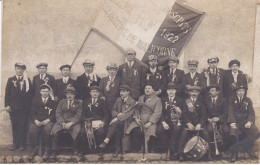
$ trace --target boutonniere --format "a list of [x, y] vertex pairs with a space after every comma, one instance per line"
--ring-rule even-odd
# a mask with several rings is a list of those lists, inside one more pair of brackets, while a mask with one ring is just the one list
[[174, 104], [176, 104], [176, 101], [174, 101]]
[[157, 74], [156, 78], [159, 79], [163, 78], [162, 77], [160, 73], [157, 73]]
[[99, 104], [97, 103], [96, 102], [94, 106], [97, 107], [98, 107]]
[[73, 104], [72, 107], [75, 108], [75, 104]]
[[92, 111], [91, 104], [88, 104], [88, 106], [90, 110], [91, 111]]
[[45, 105], [45, 109], [48, 109], [47, 105], [46, 107]]
[[49, 116], [52, 110], [51, 108], [47, 109], [49, 110], [48, 113]]
[[135, 77], [138, 73], [137, 69], [133, 68], [134, 74]]
[[199, 107], [199, 105], [195, 105], [198, 107]]
[[126, 108], [129, 108], [129, 106], [130, 105], [126, 104]]
[[248, 104], [248, 102], [244, 102], [245, 106], [246, 111], [247, 110]]
[[146, 79], [149, 80], [151, 75], [152, 74], [146, 73]]
[[194, 107], [193, 106], [193, 104], [191, 103], [189, 103], [186, 105], [190, 108]]
[[174, 82], [176, 78], [176, 75], [174, 73], [172, 76], [172, 82]]
[[49, 79], [48, 77], [45, 77], [44, 81], [46, 85], [48, 83]]
[[126, 72], [126, 70], [127, 69], [123, 68], [123, 72]]
[[165, 108], [166, 110], [169, 104], [168, 102], [165, 102]]
[[14, 87], [17, 87], [17, 82], [18, 81], [14, 80], [12, 82], [14, 85]]
[[237, 104], [237, 100], [236, 99], [234, 103]]

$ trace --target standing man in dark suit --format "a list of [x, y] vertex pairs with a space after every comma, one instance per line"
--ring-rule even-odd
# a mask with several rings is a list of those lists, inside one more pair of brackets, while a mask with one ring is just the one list
[[57, 100], [57, 97], [55, 97], [55, 93], [54, 93], [56, 90], [56, 84], [54, 76], [51, 75], [47, 73], [47, 70], [48, 64], [43, 62], [41, 63], [39, 63], [36, 67], [38, 70], [39, 74], [33, 77], [33, 82], [34, 98], [42, 96], [40, 94], [40, 88], [42, 84], [46, 84], [50, 86], [51, 88], [51, 92], [50, 96], [53, 100]]
[[144, 80], [143, 72], [144, 72], [143, 66], [138, 62], [135, 60], [136, 52], [132, 49], [127, 49], [125, 53], [126, 57], [126, 62], [123, 64], [119, 66], [119, 69], [117, 74], [121, 81], [122, 86], [123, 85], [128, 85], [131, 89], [130, 91], [130, 95], [133, 99], [138, 100], [139, 97], [142, 93], [142, 87]]
[[109, 75], [106, 77], [102, 78], [99, 85], [100, 89], [103, 94], [108, 105], [108, 106], [110, 113], [115, 103], [117, 98], [119, 97], [119, 93], [120, 79], [116, 76], [118, 68], [116, 64], [117, 63], [112, 63], [108, 65], [107, 68], [106, 68]]
[[157, 96], [162, 96], [163, 91], [164, 92], [166, 85], [166, 78], [164, 70], [157, 67], [158, 63], [158, 57], [155, 55], [150, 55], [148, 58], [148, 63], [150, 67], [144, 72], [145, 76], [144, 74], [145, 79], [144, 83], [150, 83], [154, 84], [154, 89]]
[[8, 111], [9, 112], [12, 126], [13, 140], [13, 146], [9, 149], [12, 151], [18, 149], [20, 146], [20, 150], [22, 151], [26, 149], [25, 146], [26, 137], [27, 129], [28, 115], [29, 117], [31, 107], [32, 91], [32, 85], [30, 80], [27, 76], [26, 71], [26, 67], [24, 64], [20, 63], [16, 63], [15, 65], [15, 69], [16, 75], [8, 79], [5, 91], [5, 106]]
[[60, 68], [62, 77], [61, 78], [56, 80], [56, 84], [57, 88], [56, 87], [56, 92], [55, 92], [58, 99], [58, 100], [62, 100], [62, 99], [66, 98], [66, 96], [64, 92], [66, 89], [68, 85], [70, 85], [74, 86], [75, 80], [74, 80], [71, 78], [70, 77], [71, 66], [67, 64], [66, 65], [62, 65]]
[[184, 87], [184, 71], [179, 69], [177, 69], [179, 63], [179, 59], [178, 59], [174, 56], [170, 56], [168, 60], [168, 64], [169, 68], [165, 71], [166, 75], [167, 85], [169, 82], [173, 82], [177, 87], [178, 88], [177, 93], [178, 96], [182, 96], [185, 94], [183, 93]]
[[95, 63], [89, 60], [85, 60], [85, 62], [83, 62], [83, 64], [85, 71], [82, 75], [77, 77], [75, 84], [75, 86], [77, 93], [77, 98], [83, 100], [87, 99], [85, 98], [90, 98], [90, 87], [93, 86], [99, 86], [99, 85], [101, 78], [99, 77], [95, 74], [93, 72], [95, 64]]
[[[247, 135], [247, 138], [251, 138], [253, 139], [259, 132], [259, 131], [255, 124], [255, 113], [251, 99], [246, 96], [246, 93], [247, 87], [242, 84], [242, 85], [238, 84], [236, 90], [235, 89], [236, 95], [230, 98], [229, 100], [228, 115], [228, 119], [227, 121], [230, 125], [230, 133], [232, 140], [232, 144], [234, 144], [239, 141], [239, 132], [243, 133], [243, 134]], [[233, 162], [237, 161], [238, 155], [238, 150], [234, 151], [231, 151], [232, 155], [231, 156], [231, 161]], [[251, 146], [247, 146], [251, 152], [254, 145], [254, 144], [246, 144]]]
[[54, 101], [49, 97], [50, 91], [51, 90], [49, 86], [45, 84], [41, 85], [40, 90], [41, 97], [34, 99], [32, 105], [32, 111], [31, 113], [32, 123], [30, 126], [29, 133], [29, 137], [32, 151], [30, 154], [30, 159], [34, 159], [33, 158], [36, 154], [39, 148], [39, 139], [40, 135], [42, 137], [43, 145], [45, 145], [45, 152], [43, 158], [48, 160], [51, 147], [51, 142], [50, 133], [55, 121], [55, 114], [57, 103]]
[[224, 96], [227, 98], [229, 98], [236, 95], [235, 89], [237, 88], [237, 84], [243, 85], [243, 86], [247, 87], [248, 85], [246, 77], [243, 73], [243, 72], [239, 70], [240, 66], [240, 61], [236, 60], [232, 60], [229, 62], [229, 66], [230, 70], [227, 70], [224, 79]]
[[183, 100], [177, 96], [176, 97], [177, 86], [175, 86], [171, 81], [167, 86], [167, 96], [163, 98], [162, 99], [162, 105], [163, 109], [162, 110], [162, 114], [160, 120], [159, 120], [156, 132], [157, 135], [160, 140], [160, 146], [163, 152], [167, 152], [168, 148], [170, 152], [169, 159], [174, 160], [178, 160], [179, 157], [178, 152], [178, 143], [181, 133], [182, 129], [183, 111]]

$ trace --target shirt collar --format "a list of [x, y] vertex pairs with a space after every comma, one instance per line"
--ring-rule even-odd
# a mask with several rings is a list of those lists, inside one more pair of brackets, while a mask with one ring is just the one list
[[123, 101], [126, 102], [128, 98], [128, 95], [126, 98], [122, 98]]
[[47, 100], [48, 102], [49, 97], [45, 98], [42, 97], [42, 99], [43, 103], [45, 99], [47, 103]]
[[112, 80], [113, 77], [115, 79], [115, 76], [111, 77], [113, 76], [108, 75], [110, 76], [108, 76], [110, 81]]
[[236, 72], [236, 73], [232, 71], [232, 75], [238, 75], [238, 72]]
[[217, 100], [218, 96], [214, 97], [215, 98], [211, 97], [211, 100], [215, 99], [215, 102]]
[[[74, 100], [75, 99], [71, 100], [71, 103], [75, 102], [74, 101]], [[67, 102], [70, 103], [70, 100], [67, 99]]]
[[174, 100], [175, 98], [175, 96], [170, 97], [172, 96], [170, 96], [168, 97], [170, 101], [171, 99]]
[[191, 100], [194, 102], [196, 102], [197, 98], [192, 98], [191, 96]]
[[67, 77], [62, 77], [63, 81], [65, 80], [68, 81], [69, 80], [69, 76]]
[[155, 73], [157, 69], [156, 67], [154, 68], [150, 68], [150, 71], [153, 73]]
[[172, 73], [176, 73], [175, 72], [177, 68], [171, 69], [173, 68], [170, 68], [170, 72], [172, 69]]
[[99, 98], [90, 98], [92, 99], [92, 103], [94, 103], [94, 99], [97, 103], [98, 99]]
[[42, 74], [38, 74], [41, 76], [42, 75], [44, 79], [46, 77], [46, 73]]
[[21, 78], [24, 76], [20, 76], [16, 75], [17, 81], [20, 77]]

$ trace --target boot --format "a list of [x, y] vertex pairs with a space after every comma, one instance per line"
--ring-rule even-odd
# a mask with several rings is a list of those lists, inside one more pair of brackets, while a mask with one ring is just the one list
[[29, 155], [29, 159], [32, 160], [37, 153], [39, 149], [39, 147], [35, 147], [34, 150], [33, 148]]
[[229, 161], [233, 162], [236, 162], [238, 159], [238, 153], [237, 152], [233, 152], [231, 155], [231, 160]]
[[47, 160], [49, 158], [50, 154], [49, 148], [45, 148], [45, 152], [43, 156], [43, 159]]

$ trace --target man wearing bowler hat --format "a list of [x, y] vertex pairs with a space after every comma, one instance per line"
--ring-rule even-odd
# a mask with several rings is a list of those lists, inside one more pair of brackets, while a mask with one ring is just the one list
[[64, 92], [69, 84], [73, 86], [74, 86], [75, 80], [73, 80], [70, 76], [71, 66], [67, 64], [66, 65], [62, 65], [60, 68], [61, 72], [61, 76], [63, 76], [61, 78], [56, 80], [56, 86], [57, 84], [56, 92], [55, 92], [58, 99], [61, 100], [65, 98], [66, 98], [66, 96]]
[[31, 107], [32, 91], [32, 85], [30, 80], [27, 76], [26, 71], [26, 65], [25, 65], [21, 63], [16, 63], [15, 65], [15, 69], [16, 75], [8, 79], [5, 90], [5, 106], [10, 115], [11, 123], [12, 127], [13, 141], [13, 146], [9, 149], [12, 151], [20, 148], [21, 151], [26, 150], [25, 146], [27, 129], [28, 115], [29, 117]]
[[90, 87], [93, 86], [99, 86], [99, 85], [101, 78], [95, 74], [93, 73], [94, 69], [95, 63], [89, 60], [85, 60], [83, 63], [83, 64], [85, 71], [82, 75], [77, 77], [75, 84], [75, 88], [77, 92], [77, 98], [83, 100], [87, 99], [85, 98], [90, 98]]

